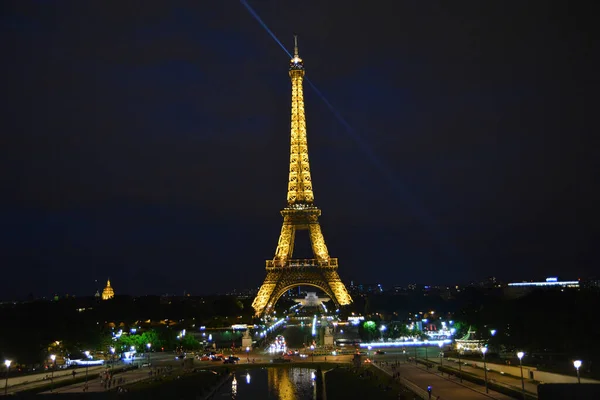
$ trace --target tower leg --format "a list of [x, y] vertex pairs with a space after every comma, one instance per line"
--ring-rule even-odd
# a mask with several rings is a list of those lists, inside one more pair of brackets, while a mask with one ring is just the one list
[[294, 243], [295, 229], [294, 225], [289, 224], [284, 222], [282, 226], [277, 248], [276, 250], [275, 259], [284, 262], [291, 257], [293, 249]]
[[312, 223], [308, 225], [309, 231], [312, 248], [313, 252], [318, 259], [322, 261], [328, 261], [329, 257], [328, 250], [326, 245], [324, 239], [319, 223]]

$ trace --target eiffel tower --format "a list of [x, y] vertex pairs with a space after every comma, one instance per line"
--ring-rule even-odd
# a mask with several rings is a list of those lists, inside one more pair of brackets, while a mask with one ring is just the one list
[[[314, 205], [314, 197], [309, 163], [303, 93], [303, 78], [305, 74], [303, 62], [298, 53], [297, 36], [295, 36], [294, 57], [290, 60], [289, 74], [292, 85], [291, 130], [290, 162], [287, 198], [287, 206], [281, 212], [283, 224], [274, 258], [266, 261], [267, 275], [252, 305], [258, 317], [270, 312], [280, 297], [289, 289], [299, 286], [311, 286], [319, 288], [329, 296], [337, 306], [348, 305], [352, 300], [338, 274], [338, 259], [330, 258], [318, 220], [321, 210]], [[308, 230], [314, 259], [293, 259], [294, 239], [297, 230]]]

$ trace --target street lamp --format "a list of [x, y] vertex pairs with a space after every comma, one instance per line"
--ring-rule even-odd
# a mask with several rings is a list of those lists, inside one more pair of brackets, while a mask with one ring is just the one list
[[51, 381], [51, 393], [53, 390], [53, 377], [54, 369], [55, 365], [56, 355], [52, 354], [50, 357], [50, 358], [52, 361]]
[[369, 345], [368, 348], [368, 357], [370, 357], [370, 352], [372, 348], [373, 347]]
[[150, 352], [152, 345], [151, 343], [147, 343], [148, 355], [148, 360], [149, 368], [151, 367], [150, 362]]
[[483, 355], [484, 367], [484, 376], [486, 393], [489, 393], [488, 387], [487, 376], [487, 369], [486, 360], [485, 356], [488, 349], [486, 348], [488, 347], [483, 347], [482, 346], [481, 351]]
[[4, 395], [7, 396], [8, 379], [9, 373], [9, 369], [11, 364], [11, 360], [5, 360], [4, 363], [6, 367], [6, 373], [5, 388]]
[[580, 360], [575, 360], [574, 362], [573, 360], [573, 364], [576, 369], [577, 373], [577, 377], [579, 385], [581, 383], [580, 378], [580, 374], [579, 370], [582, 364], [582, 361]]
[[[89, 360], [86, 360], [86, 375], [85, 379], [86, 385], [87, 386], [88, 375], [88, 371], [89, 363], [88, 362]], [[88, 359], [90, 358], [90, 351], [85, 351], [84, 353]]]
[[424, 341], [425, 345], [426, 361], [428, 361], [428, 341], [426, 338]]
[[523, 398], [524, 396], [525, 391], [524, 382], [524, 378], [522, 364], [522, 358], [523, 358], [525, 354], [525, 353], [521, 351], [517, 353], [518, 360], [519, 358], [521, 377], [522, 384]]
[[417, 362], [417, 355], [418, 357], [417, 350], [417, 346], [414, 346], [415, 354], [415, 365], [419, 364]]
[[460, 381], [462, 384], [462, 378], [461, 361], [460, 357], [462, 345], [460, 344], [457, 345], [458, 362], [459, 370], [459, 375]]
[[111, 356], [111, 368], [114, 372], [114, 358], [115, 348], [113, 347], [110, 348]]
[[[443, 358], [444, 354], [443, 349], [443, 342], [440, 341], [438, 345], [439, 345], [440, 349], [440, 355], [439, 353], [440, 359], [440, 366], [443, 367]], [[442, 373], [443, 375], [443, 372]]]

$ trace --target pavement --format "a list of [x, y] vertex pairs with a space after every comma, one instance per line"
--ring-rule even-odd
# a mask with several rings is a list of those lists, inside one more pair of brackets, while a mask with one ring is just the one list
[[457, 399], [458, 400], [487, 400], [491, 399], [502, 400], [513, 400], [513, 398], [491, 390], [486, 394], [484, 387], [468, 382], [464, 381], [460, 383], [457, 377], [452, 378], [445, 375], [441, 375], [425, 368], [417, 366], [413, 363], [399, 363], [394, 367], [394, 362], [381, 362], [379, 361], [373, 364], [393, 377], [394, 372], [398, 372], [402, 378], [417, 386], [420, 390], [426, 391], [429, 385], [432, 389], [432, 399], [445, 400]]
[[[94, 392], [103, 392], [107, 391], [100, 377], [88, 381], [87, 386], [87, 390], [84, 390], [86, 386], [85, 382], [75, 384], [56, 389], [52, 393], [71, 393]], [[150, 378], [157, 375], [153, 372], [150, 376], [150, 368], [143, 368], [116, 374], [114, 377], [115, 382], [122, 378], [123, 382], [112, 384], [110, 389]], [[44, 392], [41, 394], [47, 394], [51, 392]]]
[[[61, 369], [55, 370], [52, 375], [52, 371], [46, 371], [38, 373], [13, 377], [9, 377], [8, 382], [8, 393], [14, 393], [23, 390], [45, 385], [51, 383], [51, 375], [53, 378], [54, 382], [65, 381], [63, 380], [73, 379], [72, 373], [76, 370], [76, 377], [85, 376], [86, 368], [82, 366], [82, 368]], [[106, 367], [103, 366], [94, 366], [92, 367], [88, 367], [88, 373], [90, 374], [97, 373]], [[4, 389], [4, 384], [7, 382], [2, 382], [1, 388]]]
[[[503, 374], [493, 371], [487, 371], [488, 382], [498, 383], [512, 388], [518, 390], [522, 390], [522, 385], [521, 378]], [[467, 365], [468, 361], [461, 360], [461, 371], [472, 374], [484, 379], [485, 374], [483, 369]], [[526, 378], [524, 381], [526, 392], [537, 396], [537, 384], [533, 383]], [[452, 368], [458, 371], [458, 361], [453, 359], [443, 361], [443, 366], [445, 367]], [[429, 361], [439, 366], [440, 360], [438, 359], [430, 359]]]

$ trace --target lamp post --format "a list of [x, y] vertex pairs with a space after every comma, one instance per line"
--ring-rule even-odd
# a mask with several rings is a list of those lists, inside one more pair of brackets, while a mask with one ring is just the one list
[[[88, 376], [88, 369], [89, 365], [88, 362], [89, 360], [86, 360], [86, 373], [85, 382], [87, 386]], [[88, 359], [90, 358], [90, 351], [85, 351], [84, 353]]]
[[460, 356], [461, 352], [461, 348], [462, 348], [461, 344], [458, 344], [457, 347], [458, 362], [459, 370], [459, 377], [461, 384], [462, 382], [462, 378], [461, 361]]
[[580, 378], [580, 374], [579, 370], [582, 364], [582, 361], [580, 360], [576, 360], [572, 362], [574, 363], [573, 364], [576, 369], [577, 373], [577, 377], [578, 383], [579, 385], [581, 383]]
[[428, 341], [426, 338], [424, 342], [425, 344], [425, 357], [427, 362], [428, 360]]
[[149, 368], [151, 368], [150, 359], [150, 352], [152, 345], [151, 343], [147, 343], [148, 355], [148, 360]]
[[9, 369], [11, 364], [11, 360], [5, 360], [4, 363], [6, 367], [6, 373], [5, 388], [4, 395], [7, 396], [8, 379], [9, 375]]
[[50, 358], [52, 361], [51, 381], [51, 390], [49, 391], [53, 392], [53, 377], [54, 369], [55, 365], [56, 355], [52, 354], [50, 357]]
[[519, 360], [521, 376], [522, 385], [523, 399], [525, 396], [524, 377], [523, 373], [522, 362], [522, 360], [523, 356], [524, 358], [525, 353], [521, 351], [517, 353], [517, 356]]
[[[443, 348], [443, 342], [440, 341], [438, 344], [440, 348], [440, 354], [439, 352], [440, 360], [440, 367], [443, 367], [443, 355], [444, 357]], [[441, 369], [440, 371], [443, 376], [443, 372]]]
[[110, 348], [111, 358], [111, 370], [114, 371], [114, 358], [115, 348], [113, 347]]
[[483, 355], [484, 367], [484, 377], [486, 393], [489, 393], [488, 387], [487, 376], [487, 369], [486, 360], [485, 356], [488, 349], [486, 348], [488, 347], [483, 347], [482, 346], [481, 351]]

